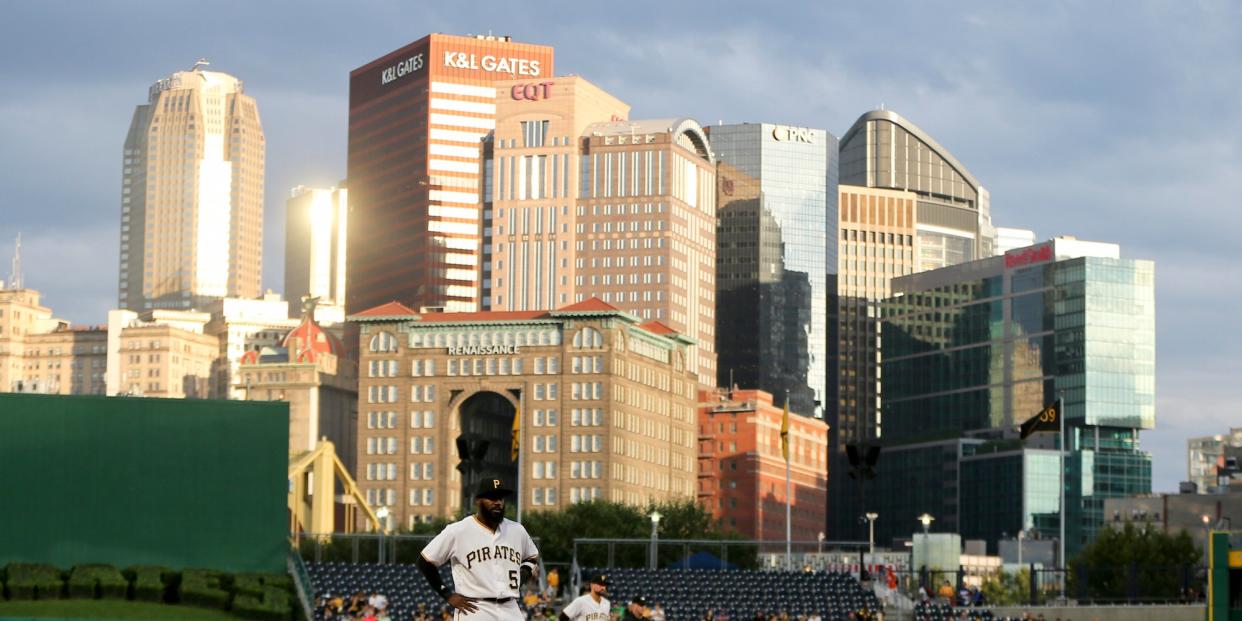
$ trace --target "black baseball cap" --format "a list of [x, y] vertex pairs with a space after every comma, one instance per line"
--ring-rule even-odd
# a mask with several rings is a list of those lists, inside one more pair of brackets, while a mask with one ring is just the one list
[[479, 483], [475, 494], [475, 498], [486, 497], [504, 497], [513, 495], [514, 491], [511, 489], [503, 478], [499, 476], [485, 476]]
[[589, 583], [598, 584], [606, 587], [610, 585], [607, 574], [600, 573], [598, 574], [592, 575], [588, 581]]
[[649, 605], [645, 597], [639, 596], [634, 598], [629, 602], [632, 604], [637, 604], [644, 607], [650, 606]]

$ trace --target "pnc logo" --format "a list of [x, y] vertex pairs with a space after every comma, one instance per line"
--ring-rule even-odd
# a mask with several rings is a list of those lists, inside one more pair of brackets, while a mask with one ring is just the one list
[[554, 83], [550, 81], [546, 82], [521, 84], [514, 85], [511, 89], [511, 97], [515, 100], [525, 100], [534, 101], [549, 98], [551, 94], [550, 90]]
[[779, 125], [774, 127], [772, 134], [774, 139], [778, 141], [791, 141], [807, 143], [815, 143], [813, 131], [809, 128], [797, 127]]

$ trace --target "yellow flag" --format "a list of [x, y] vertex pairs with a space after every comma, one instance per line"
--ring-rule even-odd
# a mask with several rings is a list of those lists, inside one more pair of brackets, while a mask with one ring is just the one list
[[789, 402], [787, 396], [784, 408], [780, 432], [782, 453], [786, 462], [789, 462], [790, 457], [789, 452]]
[[515, 409], [515, 415], [512, 430], [512, 436], [511, 461], [517, 462], [520, 451], [520, 436], [521, 416], [520, 403]]

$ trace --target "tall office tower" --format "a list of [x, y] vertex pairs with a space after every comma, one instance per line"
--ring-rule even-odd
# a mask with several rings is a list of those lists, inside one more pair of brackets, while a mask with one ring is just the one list
[[[914, 516], [930, 512], [938, 528], [991, 543], [1020, 531], [1034, 529], [1043, 540], [1059, 536], [1058, 480], [1065, 479], [1067, 554], [1071, 557], [1104, 523], [1103, 499], [1151, 493], [1151, 455], [1140, 449], [1139, 432], [1155, 426], [1155, 334], [1154, 267], [1151, 261], [1122, 259], [1117, 245], [1060, 238], [990, 258], [895, 279], [892, 296], [882, 302], [884, 454], [868, 500], [868, 510], [894, 518], [876, 522], [879, 540], [910, 535]], [[1066, 453], [1063, 471], [1058, 462], [1056, 433], [1040, 433], [1020, 442], [1015, 428], [1061, 397]]]
[[828, 373], [827, 338], [828, 273], [836, 268], [837, 139], [825, 130], [765, 124], [718, 125], [706, 128], [712, 150], [720, 162], [717, 175], [717, 320], [718, 386], [753, 386], [772, 395], [774, 406], [783, 408], [788, 393], [791, 411], [804, 415], [822, 416]]
[[641, 319], [656, 321], [694, 341], [688, 365], [705, 386], [715, 384], [715, 163], [702, 128], [690, 119], [624, 120], [630, 107], [581, 78], [568, 77], [536, 81], [522, 80], [497, 83], [497, 130], [486, 146], [484, 213], [484, 297], [491, 310], [546, 310], [596, 297]]
[[991, 256], [996, 234], [991, 224], [988, 192], [956, 158], [912, 122], [889, 110], [874, 110], [861, 115], [840, 142], [840, 205], [837, 232], [840, 248], [835, 302], [837, 319], [835, 349], [836, 404], [827, 410], [834, 460], [830, 473], [829, 535], [834, 538], [867, 537], [867, 528], [857, 519], [865, 510], [865, 484], [849, 478], [846, 445], [883, 441], [883, 423], [880, 413], [880, 331], [877, 302], [890, 294], [892, 278]]
[[574, 251], [576, 297], [581, 300], [596, 296], [646, 320], [655, 320], [694, 341], [687, 364], [704, 386], [714, 385], [717, 376], [715, 275], [716, 198], [715, 161], [702, 128], [694, 120], [682, 118], [595, 123], [587, 127], [582, 141], [581, 170]]
[[348, 217], [348, 190], [344, 188], [307, 188], [298, 185], [291, 193], [291, 197], [286, 203], [285, 298], [296, 303], [307, 297], [319, 298], [317, 308], [344, 307], [346, 286], [346, 233]]
[[256, 102], [244, 93], [242, 81], [227, 74], [205, 70], [206, 61], [198, 61], [191, 70], [177, 72], [150, 87], [148, 103], [136, 107], [124, 148], [118, 300], [121, 307], [137, 311], [159, 308], [191, 308], [218, 297], [257, 297], [261, 292], [263, 204], [265, 141]]
[[515, 43], [508, 37], [481, 36], [469, 37], [432, 34], [351, 71], [348, 152], [348, 183], [352, 212], [349, 219], [346, 306], [350, 314], [394, 300], [414, 308], [439, 307], [449, 311], [478, 311], [481, 301], [481, 139], [493, 130], [497, 79], [542, 80], [553, 74], [553, 48], [546, 46]]
[[483, 283], [483, 307], [496, 310], [550, 310], [576, 301], [574, 242], [577, 236], [575, 203], [579, 196], [581, 137], [590, 123], [628, 118], [629, 106], [581, 77], [564, 77], [528, 82], [498, 83], [496, 105], [496, 131], [485, 145], [484, 230], [493, 232], [484, 241]]

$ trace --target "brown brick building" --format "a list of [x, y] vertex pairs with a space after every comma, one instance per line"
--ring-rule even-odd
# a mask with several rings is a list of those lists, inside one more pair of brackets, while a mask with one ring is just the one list
[[511, 477], [517, 474], [511, 458], [511, 432], [516, 408], [522, 405], [522, 473], [519, 490], [523, 511], [558, 508], [579, 501], [602, 499], [641, 505], [653, 500], [694, 497], [697, 460], [695, 397], [698, 383], [687, 365], [688, 341], [663, 324], [644, 321], [596, 298], [550, 311], [499, 311], [472, 313], [420, 313], [394, 302], [349, 317], [360, 326], [358, 465], [356, 478], [373, 506], [390, 506], [392, 526], [404, 526], [439, 515], [459, 515], [467, 485], [457, 467], [461, 460], [455, 445], [459, 437], [487, 442], [483, 469]]

